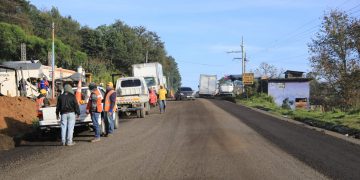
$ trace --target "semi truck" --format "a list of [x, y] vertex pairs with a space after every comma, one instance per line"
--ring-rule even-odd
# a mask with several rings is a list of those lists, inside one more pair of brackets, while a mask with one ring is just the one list
[[208, 75], [202, 74], [200, 75], [199, 86], [199, 97], [212, 97], [216, 95], [217, 91], [217, 76], [215, 75]]
[[148, 88], [154, 89], [157, 93], [161, 85], [164, 85], [164, 78], [162, 66], [161, 64], [157, 62], [152, 62], [154, 63], [150, 63], [136, 64], [132, 65], [133, 75], [135, 77], [144, 77], [146, 83]]

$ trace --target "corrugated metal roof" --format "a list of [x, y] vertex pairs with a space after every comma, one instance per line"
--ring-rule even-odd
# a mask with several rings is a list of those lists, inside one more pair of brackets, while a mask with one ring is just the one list
[[23, 61], [9, 61], [7, 62], [3, 62], [3, 66], [16, 69], [18, 70], [20, 69], [27, 70], [31, 70], [40, 69], [42, 65], [42, 64], [38, 62], [36, 63], [32, 63], [29, 61], [21, 62]]

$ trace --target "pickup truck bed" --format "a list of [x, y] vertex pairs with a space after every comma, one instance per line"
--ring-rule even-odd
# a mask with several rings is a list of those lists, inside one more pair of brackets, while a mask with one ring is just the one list
[[[47, 108], [43, 108], [39, 109], [43, 112], [43, 117], [39, 119], [39, 125], [41, 129], [48, 128], [59, 128], [60, 126], [60, 120], [57, 120], [56, 117], [56, 107], [45, 107]], [[92, 123], [91, 118], [89, 114], [86, 114], [86, 104], [84, 104], [79, 106], [81, 115], [76, 120], [75, 126], [77, 126]]]

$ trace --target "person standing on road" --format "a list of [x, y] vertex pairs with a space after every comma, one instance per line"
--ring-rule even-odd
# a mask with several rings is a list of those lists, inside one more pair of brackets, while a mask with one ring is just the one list
[[70, 146], [75, 145], [75, 142], [73, 142], [73, 134], [75, 123], [75, 118], [76, 120], [75, 113], [79, 118], [80, 112], [79, 106], [73, 93], [72, 87], [68, 84], [66, 84], [64, 88], [64, 93], [59, 96], [57, 101], [56, 112], [57, 119], [59, 119], [59, 115], [61, 115], [61, 131], [62, 145], [65, 146], [65, 145]]
[[101, 94], [97, 88], [96, 84], [94, 83], [90, 83], [89, 85], [89, 89], [91, 92], [91, 93], [87, 106], [87, 114], [89, 114], [90, 113], [94, 129], [95, 133], [95, 135], [94, 139], [91, 140], [91, 142], [96, 142], [100, 141], [100, 129], [99, 120], [101, 120], [101, 114], [103, 110], [102, 103], [101, 105], [102, 99], [102, 98]]
[[27, 97], [27, 90], [26, 88], [27, 84], [25, 79], [23, 78], [21, 78], [20, 82], [19, 80], [19, 85], [18, 89], [20, 92], [20, 96], [25, 97]]
[[105, 100], [104, 105], [104, 117], [106, 128], [106, 135], [107, 137], [112, 136], [112, 135], [114, 131], [114, 122], [115, 124], [113, 113], [116, 112], [116, 93], [114, 90], [113, 84], [112, 82], [108, 82], [106, 88]]
[[164, 113], [166, 108], [166, 96], [167, 92], [162, 85], [160, 85], [159, 96], [159, 103], [160, 113]]

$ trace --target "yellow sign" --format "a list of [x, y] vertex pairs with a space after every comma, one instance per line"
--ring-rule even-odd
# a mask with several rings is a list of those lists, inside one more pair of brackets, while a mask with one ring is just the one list
[[243, 73], [242, 80], [243, 80], [243, 84], [246, 85], [252, 85], [254, 82], [254, 73]]

